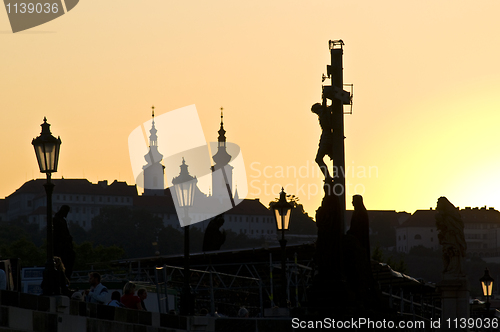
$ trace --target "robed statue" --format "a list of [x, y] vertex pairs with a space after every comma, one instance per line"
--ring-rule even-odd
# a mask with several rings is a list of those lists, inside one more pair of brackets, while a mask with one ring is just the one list
[[219, 250], [222, 245], [225, 241], [226, 237], [226, 234], [224, 230], [220, 230], [224, 223], [224, 215], [220, 214], [211, 220], [208, 225], [205, 231], [203, 243], [202, 248], [203, 251], [214, 251]]
[[367, 262], [370, 263], [370, 253], [369, 230], [369, 219], [367, 210], [364, 205], [363, 201], [363, 197], [360, 195], [354, 195], [352, 202], [354, 209], [351, 219], [351, 224], [350, 228], [346, 233], [353, 236], [357, 240], [358, 244], [362, 249]]
[[448, 275], [461, 276], [465, 275], [464, 270], [464, 262], [467, 247], [464, 235], [464, 224], [458, 209], [445, 197], [440, 197], [437, 203], [436, 226], [439, 233], [438, 236], [439, 242], [442, 247], [442, 255], [444, 267], [443, 274]]

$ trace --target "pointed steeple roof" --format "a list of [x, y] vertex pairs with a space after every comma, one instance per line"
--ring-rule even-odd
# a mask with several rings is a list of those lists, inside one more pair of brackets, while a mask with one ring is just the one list
[[158, 151], [158, 143], [157, 130], [155, 126], [154, 115], [154, 106], [152, 106], [152, 126], [150, 130], [149, 145], [149, 151], [144, 157], [148, 164], [142, 167], [145, 168], [152, 164], [159, 162], [163, 159], [163, 155]]
[[154, 106], [152, 106], [152, 126], [150, 130], [150, 146], [155, 145], [157, 145], [157, 137], [156, 132], [157, 134], [157, 129], [155, 128], [154, 113]]
[[218, 142], [218, 149], [217, 153], [213, 156], [213, 159], [216, 165], [214, 166], [217, 168], [223, 167], [229, 163], [231, 159], [231, 155], [228, 154], [226, 150], [226, 139], [225, 134], [226, 132], [223, 126], [223, 109], [221, 106], [221, 119], [220, 128], [218, 132], [219, 133]]
[[223, 126], [223, 107], [221, 107], [221, 117], [220, 128], [218, 132], [219, 134], [218, 141], [221, 142], [226, 142], [225, 132], [226, 134], [226, 132]]
[[235, 202], [237, 200], [239, 200], [239, 194], [238, 196], [237, 185], [236, 187], [234, 197]]

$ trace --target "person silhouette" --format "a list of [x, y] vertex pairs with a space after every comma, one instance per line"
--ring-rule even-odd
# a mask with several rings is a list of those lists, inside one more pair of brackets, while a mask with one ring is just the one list
[[55, 215], [53, 219], [53, 239], [54, 237], [53, 246], [54, 256], [60, 257], [66, 269], [65, 273], [67, 278], [70, 279], [72, 273], [76, 255], [73, 246], [73, 239], [69, 231], [67, 223], [66, 218], [71, 208], [67, 205], [63, 205]]

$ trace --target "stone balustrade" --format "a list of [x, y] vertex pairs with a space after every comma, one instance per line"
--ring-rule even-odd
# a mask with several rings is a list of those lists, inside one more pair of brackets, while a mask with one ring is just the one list
[[263, 318], [219, 318], [200, 316], [184, 316], [169, 314], [165, 314], [114, 307], [72, 300], [64, 296], [54, 296], [48, 297], [10, 291], [0, 291], [0, 332], [9, 331], [23, 332], [27, 331], [46, 332], [175, 332], [198, 331], [217, 332], [292, 331], [290, 318], [283, 319]]

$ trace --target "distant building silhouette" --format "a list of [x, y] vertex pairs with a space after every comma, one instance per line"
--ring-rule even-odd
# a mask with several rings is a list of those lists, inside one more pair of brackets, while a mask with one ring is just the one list
[[7, 214], [8, 208], [7, 201], [4, 199], [0, 199], [0, 222], [8, 220], [7, 219]]
[[[145, 195], [139, 196], [135, 185], [129, 185], [125, 182], [115, 181], [108, 185], [108, 181], [100, 181], [96, 184], [92, 183], [85, 179], [51, 179], [55, 185], [53, 196], [53, 210], [58, 211], [62, 205], [69, 205], [71, 210], [67, 218], [68, 224], [75, 223], [88, 231], [92, 228], [91, 220], [99, 214], [102, 207], [109, 206], [122, 206], [132, 208], [144, 209], [160, 218], [165, 225], [181, 229], [169, 189], [164, 189], [164, 195], [151, 196]], [[28, 222], [38, 224], [40, 229], [46, 226], [46, 198], [43, 184], [47, 181], [44, 179], [29, 180], [13, 193], [4, 199], [0, 199], [0, 217], [2, 221], [13, 220], [22, 216], [28, 217]], [[257, 199], [245, 199], [236, 207], [225, 213], [225, 220], [224, 229], [244, 234], [251, 238], [276, 237], [276, 227], [271, 212]], [[193, 212], [190, 217], [199, 222], [191, 226], [205, 230], [209, 221], [202, 213]], [[203, 196], [209, 204], [210, 198], [199, 191], [196, 195]]]
[[[388, 238], [391, 234], [379, 234], [376, 232], [385, 230], [386, 232], [390, 230], [393, 234], [391, 239], [395, 246], [395, 242], [394, 235], [397, 228], [407, 220], [412, 214], [405, 212], [398, 212], [394, 210], [369, 210], [367, 211], [370, 222], [370, 235], [378, 235], [379, 237]], [[345, 221], [346, 229], [349, 229], [350, 220], [352, 219], [353, 210], [346, 210]], [[384, 243], [381, 243], [377, 240], [370, 244], [373, 246], [378, 246], [383, 247], [389, 249]]]
[[[51, 179], [55, 186], [52, 198], [53, 202], [53, 211], [59, 210], [62, 205], [68, 205], [72, 208], [67, 219], [69, 223], [76, 223], [86, 230], [91, 229], [91, 220], [99, 214], [101, 208], [105, 206], [133, 206], [134, 199], [137, 195], [137, 190], [135, 185], [129, 185], [125, 182], [120, 182], [115, 180], [112, 184], [108, 185], [108, 181], [99, 181], [96, 185], [85, 179], [63, 179]], [[29, 222], [38, 224], [41, 229], [46, 226], [46, 195], [43, 185], [47, 181], [44, 179], [29, 180], [13, 193], [6, 198], [7, 206], [7, 216], [8, 220], [14, 220], [21, 216], [26, 216]]]
[[[108, 185], [108, 181], [99, 181], [96, 185], [85, 179], [51, 179], [55, 185], [53, 196], [53, 210], [57, 211], [63, 205], [69, 205], [71, 210], [67, 218], [68, 224], [75, 223], [88, 231], [92, 228], [91, 220], [99, 214], [102, 207], [109, 206], [125, 206], [131, 208], [145, 209], [161, 219], [164, 225], [180, 229], [180, 224], [176, 212], [170, 189], [164, 189], [164, 167], [161, 162], [164, 156], [158, 151], [158, 138], [155, 124], [153, 107], [149, 151], [145, 156], [146, 164], [143, 168], [145, 189], [142, 196], [138, 195], [137, 187], [117, 180]], [[226, 132], [223, 125], [223, 115], [221, 111], [221, 120], [218, 139], [218, 149], [213, 157], [214, 163], [212, 170], [212, 194], [206, 195], [196, 186], [195, 199], [197, 207], [190, 209], [189, 216], [196, 223], [191, 226], [205, 231], [211, 218], [207, 213], [212, 205], [220, 205], [222, 199], [228, 201], [229, 193], [233, 191], [232, 176], [233, 167], [229, 164], [231, 157], [226, 149]], [[269, 237], [275, 239], [276, 235], [276, 226], [271, 212], [257, 199], [248, 199], [240, 200], [236, 189], [234, 199], [240, 203], [225, 213], [224, 229], [247, 235], [251, 238]], [[29, 222], [38, 224], [41, 229], [46, 226], [46, 198], [44, 188], [45, 179], [29, 180], [4, 200], [0, 199], [0, 220], [12, 220], [25, 215]], [[223, 167], [225, 170], [229, 191], [221, 171]]]
[[[491, 207], [488, 209], [486, 206], [481, 208], [473, 208], [469, 207], [459, 210], [464, 224], [464, 233], [467, 246], [467, 254], [472, 257], [476, 256], [481, 257], [496, 256], [500, 255], [500, 212]], [[435, 216], [437, 212], [432, 209], [428, 210], [418, 210], [404, 223], [396, 230], [396, 248], [398, 252], [409, 253], [412, 248], [419, 246], [435, 250], [439, 250], [439, 243], [437, 235]]]

